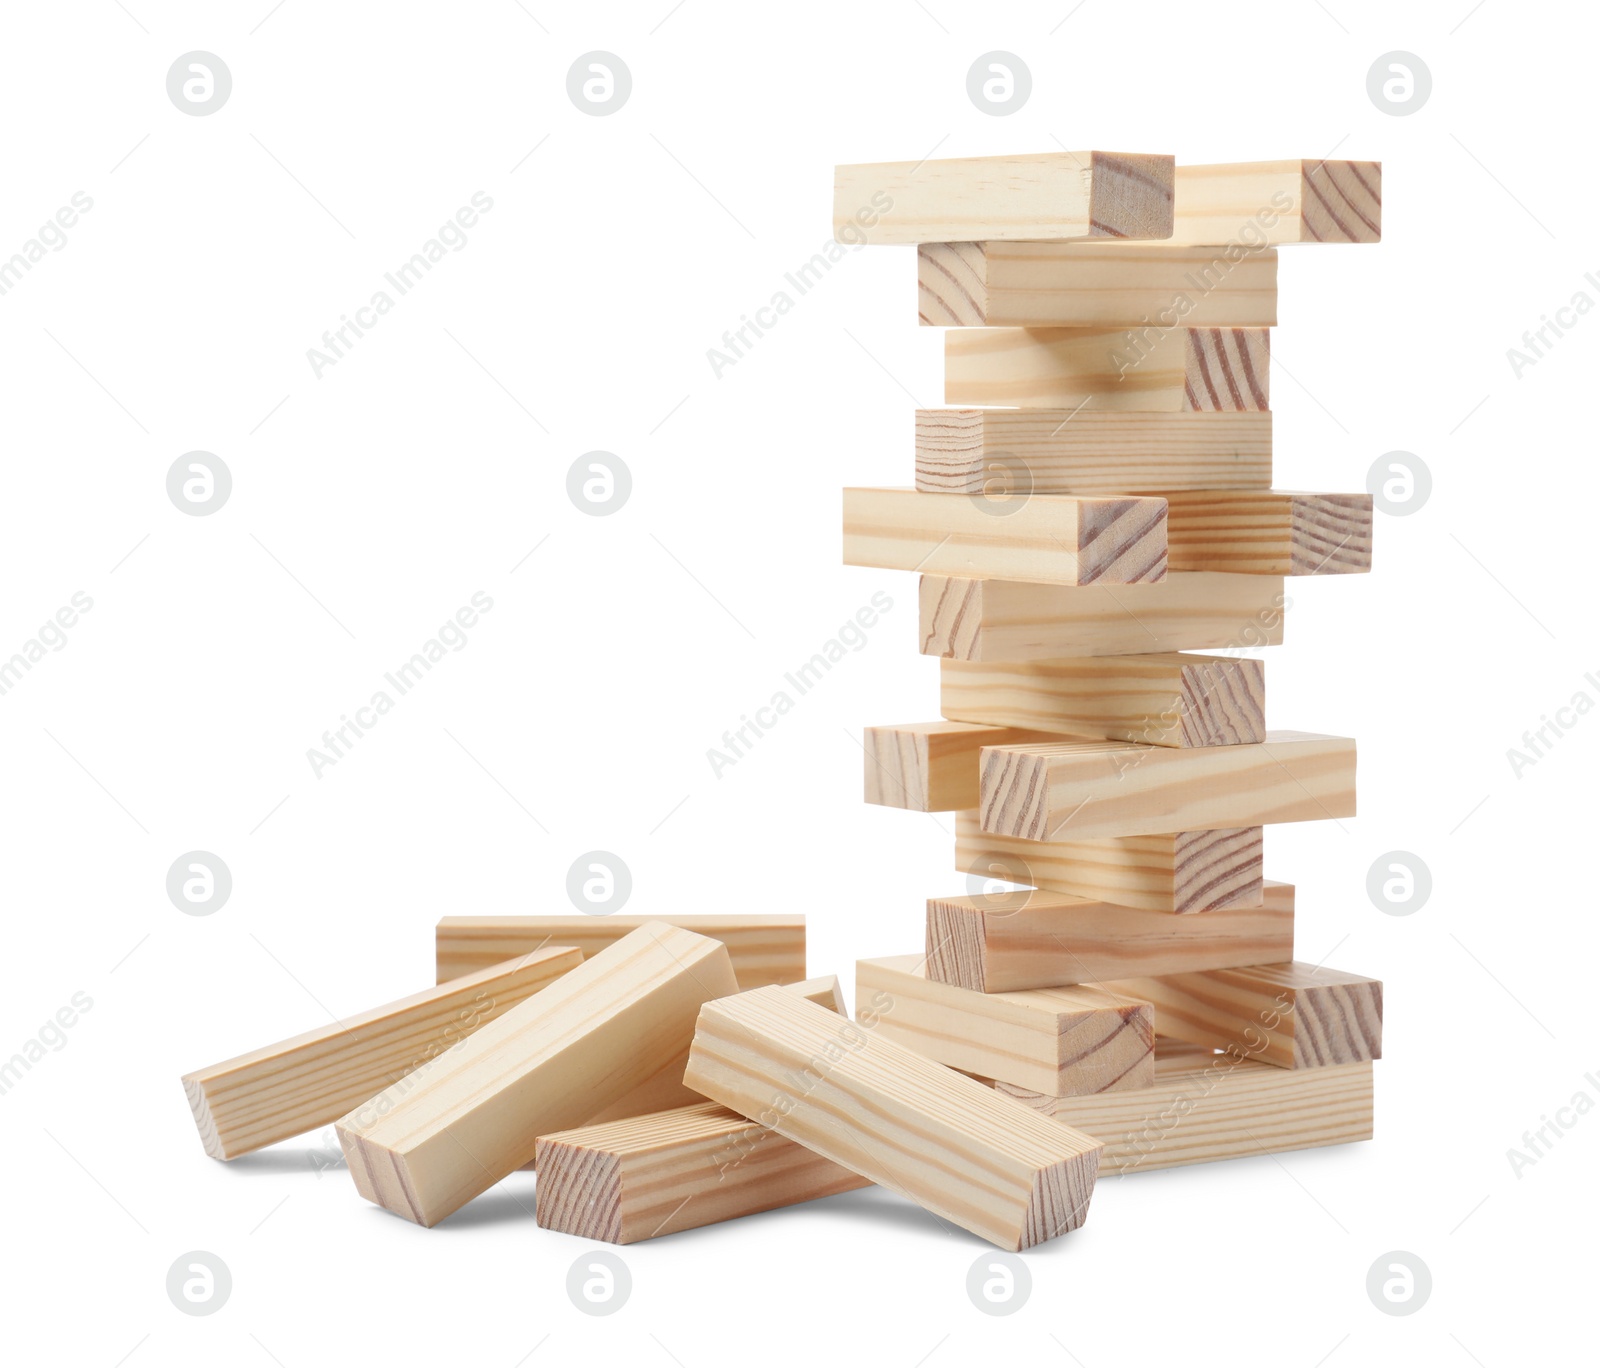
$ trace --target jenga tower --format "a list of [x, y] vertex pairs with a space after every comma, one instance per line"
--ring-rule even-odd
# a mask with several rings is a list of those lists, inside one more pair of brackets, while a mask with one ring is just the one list
[[[1100, 1172], [1120, 1173], [1371, 1138], [1373, 1061], [1381, 1052], [1382, 984], [1294, 959], [1294, 886], [1263, 878], [1263, 826], [1355, 814], [1355, 741], [1266, 727], [1266, 665], [1240, 651], [1282, 643], [1285, 576], [1361, 573], [1371, 566], [1372, 498], [1274, 489], [1268, 367], [1279, 243], [1379, 241], [1381, 172], [1378, 163], [1289, 161], [1179, 168], [1166, 156], [1084, 152], [837, 168], [834, 217], [841, 240], [916, 245], [919, 323], [945, 329], [945, 408], [914, 413], [915, 486], [844, 491], [845, 563], [920, 572], [920, 652], [939, 659], [942, 720], [866, 729], [865, 799], [875, 804], [955, 814], [957, 870], [969, 877], [968, 895], [928, 900], [924, 953], [857, 963], [857, 1009], [870, 1004], [879, 1032], [1105, 1142]], [[998, 878], [1025, 890], [984, 892]]]

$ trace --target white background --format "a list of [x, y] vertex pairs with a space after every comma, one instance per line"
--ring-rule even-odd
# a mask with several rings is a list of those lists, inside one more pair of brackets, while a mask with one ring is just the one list
[[[1041, 1363], [1517, 1363], [1585, 1342], [1599, 1120], [1585, 1116], [1518, 1178], [1506, 1152], [1581, 1089], [1600, 1099], [1593, 1032], [1593, 715], [1518, 779], [1506, 751], [1581, 689], [1598, 698], [1590, 522], [1596, 494], [1591, 394], [1600, 322], [1585, 320], [1519, 380], [1505, 351], [1586, 284], [1600, 199], [1587, 163], [1597, 25], [1579, 6], [1295, 4], [806, 4], [323, 6], [128, 2], [7, 8], [0, 80], [6, 134], [0, 256], [9, 256], [79, 190], [94, 207], [0, 302], [5, 434], [0, 656], [10, 656], [80, 590], [94, 607], [0, 702], [7, 903], [0, 1058], [18, 1050], [78, 992], [94, 1005], [1, 1100], [8, 1349], [88, 1365], [388, 1361], [919, 1364], [1024, 1354]], [[940, 334], [916, 326], [911, 248], [854, 252], [720, 380], [705, 353], [828, 239], [833, 163], [1061, 148], [1168, 152], [1195, 162], [1332, 155], [1384, 161], [1384, 244], [1282, 251], [1273, 390], [1281, 487], [1359, 490], [1378, 455], [1407, 449], [1433, 470], [1432, 500], [1410, 518], [1380, 517], [1373, 575], [1296, 583], [1285, 646], [1271, 650], [1271, 724], [1360, 738], [1361, 818], [1272, 830], [1267, 872], [1300, 885], [1299, 956], [1385, 980], [1387, 1028], [1373, 1143], [1104, 1181], [1085, 1229], [1031, 1253], [1032, 1302], [1005, 1321], [979, 1315], [963, 1289], [982, 1244], [880, 1191], [628, 1247], [632, 1300], [606, 1320], [579, 1315], [564, 1287], [581, 1242], [536, 1228], [523, 1174], [432, 1231], [365, 1204], [315, 1135], [225, 1167], [202, 1156], [179, 1074], [431, 983], [433, 922], [442, 914], [566, 912], [566, 869], [585, 850], [614, 850], [633, 871], [630, 912], [806, 912], [813, 974], [920, 947], [923, 899], [958, 890], [948, 820], [861, 805], [860, 726], [936, 716], [936, 663], [917, 654], [914, 577], [839, 566], [839, 486], [910, 481], [910, 409], [940, 402]], [[495, 601], [469, 639], [320, 779], [305, 752], [480, 589]], [[705, 752], [881, 589], [895, 604], [869, 637], [735, 767], [714, 778]], [[468, 239], [319, 380], [305, 354], [479, 190], [495, 201]], [[163, 1289], [173, 1259], [198, 1248], [227, 1261], [233, 1297], [208, 1319], [180, 1316]], [[1381, 915], [1364, 892], [1368, 866], [1398, 848], [1432, 867], [1432, 900], [1412, 917]], [[176, 512], [163, 483], [175, 457], [198, 448], [227, 461], [234, 493], [212, 517]], [[998, 119], [968, 101], [966, 69], [992, 48], [1018, 53], [1034, 73], [1030, 103]], [[1364, 1291], [1371, 1262], [1399, 1248], [1428, 1263], [1433, 1297], [1410, 1318], [1380, 1315]], [[163, 887], [175, 857], [200, 848], [228, 863], [232, 898], [211, 917], [181, 916]], [[600, 448], [627, 461], [634, 493], [613, 517], [581, 514], [564, 492], [572, 460]], [[1367, 68], [1395, 48], [1420, 54], [1435, 79], [1427, 107], [1397, 119], [1368, 101]], [[195, 48], [222, 56], [235, 85], [219, 113], [190, 118], [167, 99], [167, 67]], [[620, 54], [634, 76], [626, 107], [596, 119], [568, 100], [567, 67], [594, 48]]]

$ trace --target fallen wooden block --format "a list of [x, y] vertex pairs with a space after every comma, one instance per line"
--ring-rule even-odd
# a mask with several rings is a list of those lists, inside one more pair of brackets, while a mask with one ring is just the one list
[[[1186, 916], [1129, 908], [1038, 889], [927, 901], [926, 972], [929, 980], [988, 995], [1120, 980], [1129, 975], [1165, 975], [1287, 960], [1293, 956], [1294, 887], [1269, 881], [1259, 906]], [[979, 1067], [970, 1071], [996, 1077], [1003, 1075]]]
[[1169, 569], [1300, 576], [1367, 572], [1371, 569], [1373, 502], [1370, 494], [1337, 494], [1278, 491], [1173, 491], [1168, 496]]
[[656, 917], [618, 913], [603, 915], [542, 916], [445, 916], [436, 927], [436, 977], [441, 983], [551, 943], [576, 946], [590, 958], [647, 922], [662, 921], [725, 943], [741, 988], [798, 982], [806, 977], [805, 917], [769, 915], [664, 915]]
[[329, 1124], [356, 1105], [455, 1045], [579, 965], [583, 955], [570, 946], [546, 946], [540, 950], [226, 1061], [185, 1075], [182, 1080], [207, 1155], [225, 1161]]
[[918, 322], [931, 326], [1116, 327], [1169, 326], [1176, 323], [1203, 327], [1272, 326], [1277, 322], [1277, 254], [1274, 248], [1174, 247], [1167, 245], [1098, 240], [1058, 242], [965, 241], [922, 244], [918, 252]]
[[1195, 328], [1175, 326], [1137, 330], [985, 328], [948, 330], [945, 334], [945, 404], [1160, 412], [1268, 410], [1270, 331], [1262, 328]]
[[844, 243], [897, 244], [994, 239], [1047, 240], [1090, 237], [1165, 239], [1172, 230], [1173, 159], [1167, 156], [1089, 151], [845, 165], [835, 167], [834, 218], [835, 239]]
[[1092, 1192], [1100, 1145], [1046, 1117], [887, 1038], [873, 1027], [871, 1009], [858, 1004], [863, 1023], [841, 1022], [829, 1012], [769, 987], [707, 1004], [700, 1013], [685, 1083], [713, 1100], [1005, 1249], [1025, 1249], [1082, 1225]]
[[920, 648], [923, 654], [970, 661], [1017, 662], [1193, 649], [1252, 648], [1282, 643], [1285, 602], [1282, 578], [1215, 573], [1169, 574], [1162, 582], [1127, 586], [1066, 588], [1061, 586], [925, 575], [920, 580]]
[[1371, 1061], [1292, 1071], [1185, 1043], [1157, 1040], [1154, 1088], [1058, 1099], [997, 1083], [997, 1090], [1106, 1143], [1100, 1173], [1120, 1176], [1178, 1166], [1367, 1140], [1373, 1136], [1373, 1067]]
[[1287, 1069], [1313, 1068], [1381, 1058], [1382, 982], [1305, 963], [1294, 962], [1153, 977], [1122, 978], [1099, 986], [1150, 1002], [1154, 1008], [1157, 1033], [1190, 1043], [1227, 1050]]
[[985, 748], [980, 756], [980, 816], [984, 831], [1042, 841], [1140, 835], [1355, 816], [1356, 746], [1354, 740], [1310, 733], [1271, 730], [1260, 744], [1177, 749], [1106, 741], [1042, 743]]
[[1079, 737], [1101, 737], [1169, 747], [1197, 747], [1257, 743], [1265, 737], [1265, 667], [1260, 659], [1177, 653], [1163, 653], [1032, 662], [996, 663], [944, 660], [940, 662], [941, 713], [953, 720], [1064, 733]]
[[1263, 895], [1263, 828], [1258, 826], [1133, 836], [1037, 842], [983, 831], [976, 810], [956, 813], [956, 869], [969, 875], [998, 879], [1117, 906], [1163, 913], [1187, 914], [1261, 906]]
[[693, 1033], [696, 1014], [704, 1002], [738, 991], [727, 949], [721, 942], [653, 920], [628, 933], [530, 1000], [508, 1011], [462, 1043], [358, 1107], [338, 1122], [337, 1131], [353, 1179], [361, 1196], [422, 1225], [432, 1226], [535, 1156], [537, 1136], [573, 1127], [642, 1084], [682, 1051]]
[[915, 417], [916, 489], [934, 493], [1120, 495], [1176, 490], [1269, 489], [1272, 481], [1272, 416], [1270, 412], [1142, 412], [1057, 409], [917, 409]]
[[978, 498], [933, 494], [898, 488], [847, 488], [844, 492], [844, 564], [1071, 585], [1136, 583], [1163, 579], [1166, 565], [1165, 504], [1157, 498], [1076, 498], [1059, 495], [1035, 495], [999, 508]]
[[1175, 171], [1175, 217], [1171, 244], [1278, 244], [1308, 242], [1372, 243], [1381, 240], [1381, 162], [1290, 160], [1247, 163], [1180, 166]]
[[921, 954], [856, 961], [857, 1011], [871, 1010], [876, 1032], [942, 1064], [971, 1073], [1062, 1096], [1152, 1085], [1153, 1017], [1144, 1002], [1096, 987], [1078, 986], [1021, 991], [981, 992], [932, 980]]
[[979, 799], [979, 756], [983, 747], [1060, 739], [1049, 733], [947, 721], [869, 727], [864, 730], [864, 798], [867, 803], [924, 812], [951, 811], [977, 807]]

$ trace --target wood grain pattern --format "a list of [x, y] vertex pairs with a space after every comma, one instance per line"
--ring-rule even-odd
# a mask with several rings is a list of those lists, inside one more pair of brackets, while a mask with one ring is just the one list
[[445, 916], [438, 921], [435, 934], [437, 982], [441, 983], [550, 944], [574, 945], [590, 958], [649, 921], [663, 921], [725, 943], [741, 988], [800, 982], [806, 978], [806, 940], [804, 916], [756, 914], [711, 915], [703, 914], [653, 916], [616, 913], [607, 915], [533, 916]]
[[984, 580], [924, 575], [919, 584], [919, 641], [922, 654], [961, 660], [1000, 662], [1021, 662], [1192, 649], [1253, 648], [1282, 643], [1285, 592], [1282, 578], [1220, 573], [1169, 574], [1162, 582], [1129, 586], [1068, 588], [1001, 580]]
[[834, 226], [838, 242], [900, 244], [951, 240], [1104, 238], [1165, 239], [1172, 230], [1173, 159], [1167, 156], [1090, 151], [847, 165], [835, 167]]
[[979, 760], [982, 747], [1059, 739], [1050, 733], [948, 721], [868, 727], [864, 732], [864, 799], [867, 803], [924, 812], [953, 811], [977, 807], [979, 797]]
[[1265, 665], [1260, 659], [1177, 653], [1158, 653], [1031, 662], [994, 663], [945, 660], [940, 662], [941, 712], [948, 719], [1174, 747], [1214, 746], [1256, 743], [1265, 737]]
[[1152, 1003], [1158, 1034], [1196, 1044], [1230, 1051], [1283, 1068], [1313, 1068], [1381, 1058], [1382, 1018], [1382, 983], [1376, 980], [1307, 963], [1293, 962], [1152, 977], [1128, 977], [1100, 986]]
[[1171, 244], [1344, 242], [1373, 243], [1381, 240], [1381, 162], [1293, 159], [1264, 162], [1181, 166], [1175, 172], [1175, 217]]
[[984, 831], [1042, 841], [1137, 835], [1355, 816], [1356, 746], [1354, 740], [1310, 733], [1273, 731], [1258, 745], [1177, 749], [1104, 741], [1041, 743], [985, 748], [980, 756], [980, 813]]
[[422, 1225], [432, 1226], [535, 1156], [535, 1140], [541, 1134], [572, 1128], [652, 1077], [687, 1046], [702, 1003], [738, 991], [727, 949], [721, 942], [654, 920], [627, 934], [539, 993], [343, 1117], [336, 1128], [353, 1179], [361, 1196]]
[[583, 955], [570, 946], [546, 946], [528, 954], [280, 1042], [185, 1075], [182, 1080], [207, 1155], [226, 1161], [331, 1123], [365, 1099], [424, 1064], [578, 966]]
[[[1058, 988], [1126, 977], [1171, 974], [1287, 960], [1293, 956], [1294, 886], [1271, 881], [1259, 906], [1190, 916], [1135, 909], [1040, 889], [928, 900], [926, 926], [926, 972], [930, 980], [983, 994]], [[971, 1070], [992, 1077], [1003, 1076], [988, 1068]]]
[[1152, 1085], [1153, 1018], [1143, 1002], [1086, 985], [1011, 992], [981, 992], [933, 980], [921, 954], [856, 961], [856, 999], [859, 1011], [871, 1011], [877, 1032], [943, 1064], [971, 1073], [1061, 1095]]
[[769, 987], [708, 1004], [701, 1010], [685, 1081], [699, 1092], [843, 1167], [890, 1189], [1003, 1248], [1019, 1251], [1079, 1227], [1087, 1214], [1100, 1146], [1070, 1129], [881, 1035], [866, 1015], [861, 1023], [840, 1022], [830, 1013]]
[[955, 328], [945, 332], [945, 404], [1156, 412], [1268, 410], [1269, 405], [1270, 330], [1261, 328], [1148, 327], [1135, 330], [1078, 328]]
[[1293, 576], [1364, 573], [1372, 567], [1373, 500], [1370, 494], [1337, 494], [1282, 491], [1173, 491], [1168, 499], [1169, 568], [1186, 570]]
[[1125, 495], [1168, 490], [1269, 489], [1272, 481], [1272, 416], [1270, 412], [1145, 412], [1056, 409], [956, 409], [917, 410], [915, 417], [916, 488], [927, 492], [1001, 495], [1016, 494]]
[[1370, 1061], [1295, 1072], [1186, 1043], [1157, 1039], [1154, 1088], [1058, 1099], [998, 1083], [997, 1090], [1105, 1142], [1101, 1174], [1120, 1176], [1178, 1166], [1367, 1140], [1373, 1136], [1373, 1067]]
[[1096, 240], [1063, 242], [951, 242], [922, 244], [918, 252], [918, 322], [934, 326], [1110, 327], [1127, 328], [1182, 322], [1191, 327], [1273, 326], [1277, 321], [1277, 252], [1271, 247], [1235, 250]]
[[973, 877], [1002, 880], [1120, 906], [1165, 913], [1185, 914], [1261, 906], [1263, 884], [1263, 830], [1261, 826], [1081, 840], [1035, 841], [983, 832], [976, 811], [962, 811], [956, 815], [956, 869]]
[[960, 575], [972, 578], [1006, 578], [1072, 585], [1137, 583], [1162, 580], [1166, 567], [1165, 505], [1161, 500], [1140, 498], [1078, 498], [1039, 494], [1004, 507], [986, 506], [980, 497], [950, 496], [897, 488], [849, 488], [844, 491], [844, 564]]

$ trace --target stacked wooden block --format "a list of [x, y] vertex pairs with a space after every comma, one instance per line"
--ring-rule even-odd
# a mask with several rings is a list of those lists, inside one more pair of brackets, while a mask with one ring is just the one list
[[[1294, 959], [1294, 887], [1263, 877], [1263, 826], [1354, 815], [1355, 742], [1340, 737], [1266, 729], [1265, 663], [1241, 651], [1281, 643], [1285, 577], [1367, 571], [1373, 512], [1369, 495], [1275, 490], [1268, 372], [1279, 244], [1379, 240], [1381, 170], [1375, 163], [1299, 161], [1184, 167], [1161, 155], [1065, 154], [839, 168], [834, 215], [875, 242], [917, 245], [919, 322], [944, 328], [946, 404], [914, 415], [915, 488], [845, 490], [845, 562], [920, 572], [920, 650], [939, 659], [942, 720], [866, 730], [866, 801], [955, 817], [955, 865], [979, 886], [967, 896], [929, 900], [924, 953], [858, 963], [857, 1002], [880, 998], [879, 1031], [1104, 1141], [1103, 1170], [1121, 1172], [1367, 1138], [1372, 1134], [1372, 1062], [1381, 1052], [1381, 984]], [[997, 878], [1023, 891], [982, 892]]]

